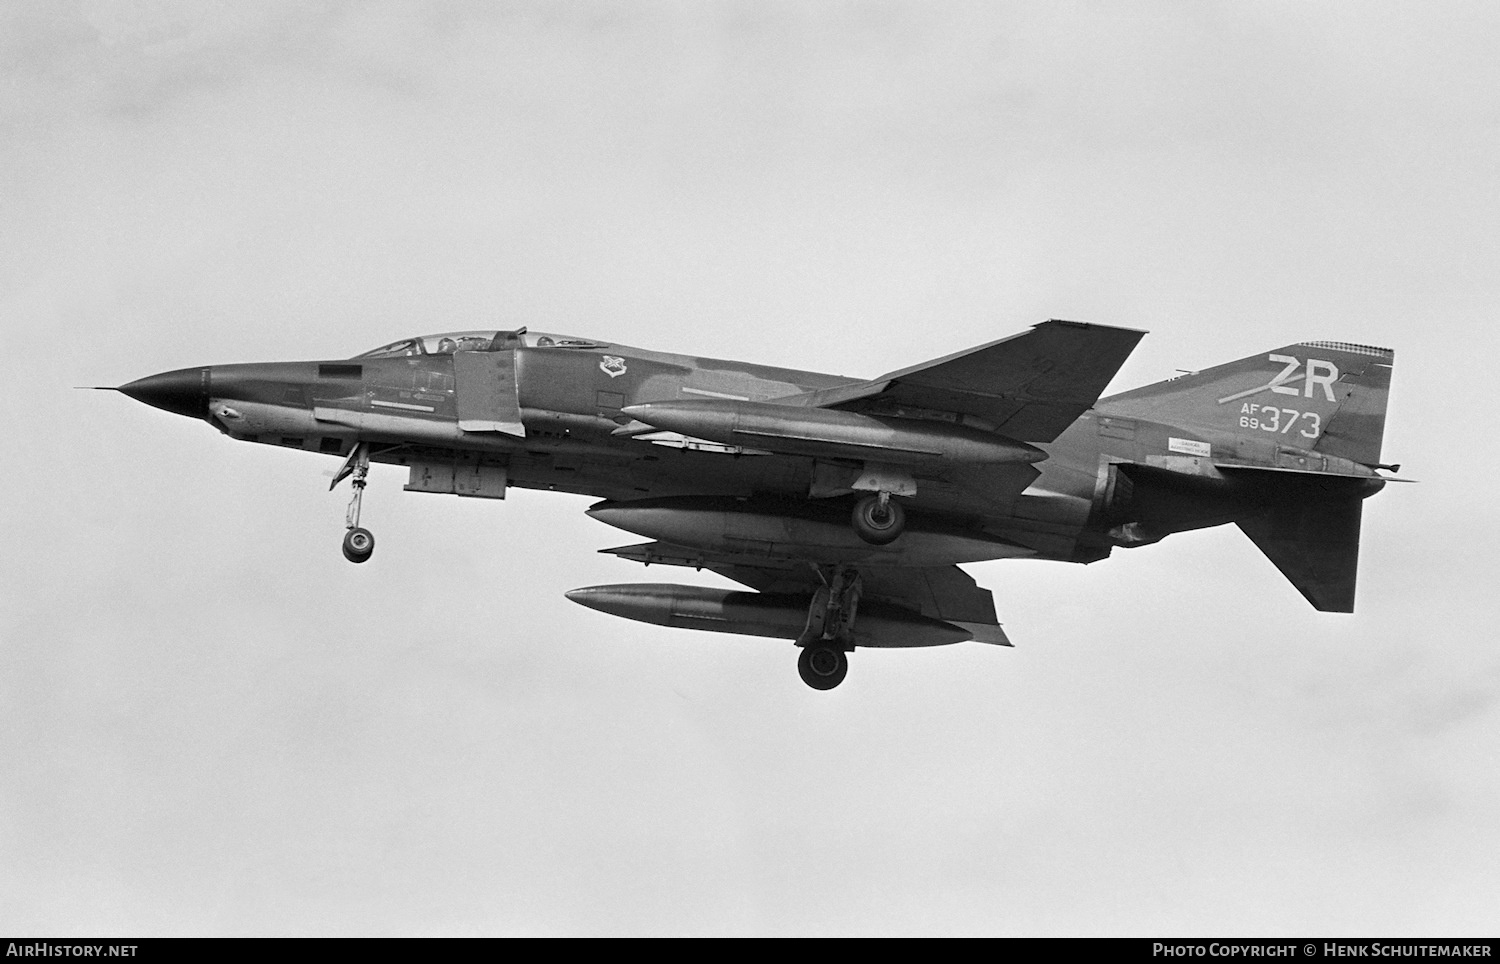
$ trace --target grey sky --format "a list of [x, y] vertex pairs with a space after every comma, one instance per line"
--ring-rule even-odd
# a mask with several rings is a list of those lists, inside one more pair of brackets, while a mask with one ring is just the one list
[[[34, 934], [1494, 934], [1500, 881], [1500, 674], [1490, 380], [1500, 288], [1500, 15], [1491, 4], [1271, 3], [11, 3], [0, 6], [0, 314], [11, 441], [0, 493], [0, 922]], [[830, 694], [804, 687], [789, 644], [625, 624], [562, 599], [575, 586], [660, 577], [593, 551], [632, 540], [583, 516], [588, 499], [517, 491], [503, 504], [403, 494], [401, 472], [376, 466], [364, 511], [381, 549], [361, 568], [338, 555], [346, 494], [326, 492], [331, 461], [244, 444], [116, 395], [75, 391], [193, 364], [348, 356], [408, 333], [523, 324], [656, 348], [867, 376], [1000, 337], [1051, 316], [1149, 329], [1117, 390], [1305, 339], [1344, 339], [1397, 349], [1386, 455], [1423, 484], [1390, 487], [1367, 506], [1358, 614], [1316, 614], [1236, 529], [1187, 534], [1086, 568], [1021, 562], [973, 565], [1018, 647], [856, 653], [848, 682]]]

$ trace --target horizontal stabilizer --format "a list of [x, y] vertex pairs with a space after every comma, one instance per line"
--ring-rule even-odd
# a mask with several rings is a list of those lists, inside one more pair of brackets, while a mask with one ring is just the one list
[[1362, 507], [1362, 500], [1356, 495], [1338, 499], [1285, 505], [1251, 518], [1239, 521], [1238, 525], [1317, 610], [1328, 612], [1354, 612], [1354, 606]]

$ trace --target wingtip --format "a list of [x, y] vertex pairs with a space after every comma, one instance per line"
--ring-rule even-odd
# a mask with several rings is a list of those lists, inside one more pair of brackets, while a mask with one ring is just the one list
[[949, 620], [956, 625], [969, 632], [972, 641], [992, 645], [1014, 648], [1013, 644], [1001, 626], [996, 624]]
[[1141, 336], [1148, 334], [1149, 330], [1089, 322], [1053, 318], [1033, 326], [1035, 329], [1048, 324], [1086, 329], [1100, 329], [1121, 332], [1125, 332]]

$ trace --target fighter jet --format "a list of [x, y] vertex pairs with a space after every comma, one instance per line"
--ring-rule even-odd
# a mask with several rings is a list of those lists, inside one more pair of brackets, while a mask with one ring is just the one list
[[713, 570], [752, 591], [657, 583], [592, 586], [568, 592], [568, 599], [600, 612], [665, 626], [793, 640], [801, 679], [819, 691], [840, 685], [855, 647], [921, 647], [972, 641], [1009, 646], [990, 594], [958, 566], [1007, 557], [1091, 563], [1186, 530], [1235, 523], [1318, 611], [1353, 612], [1362, 504], [1400, 468], [1380, 461], [1393, 351], [1335, 340], [1297, 343], [1109, 397], [1099, 397], [1145, 332], [1053, 319], [1016, 335], [867, 380], [652, 351], [591, 338], [527, 331], [464, 331], [405, 338], [347, 359], [202, 366], [145, 377], [117, 389], [140, 402], [208, 423], [231, 438], [342, 458], [333, 485], [352, 480], [342, 552], [351, 563], [370, 560], [376, 541], [360, 520], [370, 463], [407, 466], [406, 491], [503, 500], [510, 485], [602, 498], [586, 514], [648, 540], [603, 551], [636, 563]]

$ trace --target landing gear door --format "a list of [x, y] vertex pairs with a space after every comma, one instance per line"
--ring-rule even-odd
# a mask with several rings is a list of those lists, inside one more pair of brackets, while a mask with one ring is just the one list
[[518, 400], [515, 350], [489, 352], [457, 352], [453, 355], [458, 426], [464, 432], [498, 432], [519, 437], [525, 437]]

